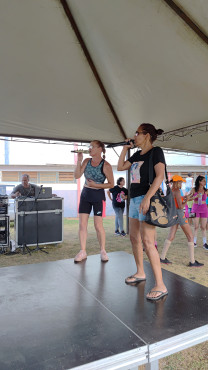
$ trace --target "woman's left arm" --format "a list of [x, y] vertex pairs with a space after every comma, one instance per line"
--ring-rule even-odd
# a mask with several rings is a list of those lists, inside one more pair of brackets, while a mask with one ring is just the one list
[[154, 180], [140, 205], [140, 213], [142, 210], [143, 214], [146, 214], [149, 208], [150, 204], [150, 200], [151, 198], [156, 192], [160, 186], [164, 178], [165, 164], [160, 162], [154, 166], [155, 173], [156, 175], [154, 179]]
[[103, 173], [104, 173], [106, 177], [108, 182], [102, 184], [98, 184], [91, 180], [87, 180], [87, 185], [90, 187], [100, 189], [104, 189], [113, 188], [114, 186], [114, 179], [112, 167], [109, 163], [105, 161], [103, 168]]

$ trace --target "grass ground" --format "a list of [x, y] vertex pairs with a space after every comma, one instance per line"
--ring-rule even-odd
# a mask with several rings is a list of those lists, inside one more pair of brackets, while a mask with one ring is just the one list
[[[79, 250], [78, 229], [78, 219], [70, 219], [64, 219], [64, 243], [57, 245], [46, 245], [44, 249], [50, 253], [34, 252], [30, 255], [21, 253], [0, 255], [0, 267], [12, 266], [16, 265], [37, 263], [72, 258], [76, 255]], [[168, 257], [174, 264], [167, 266], [164, 265], [163, 268], [208, 287], [208, 252], [202, 248], [202, 241], [200, 233], [197, 242], [198, 246], [195, 250], [195, 258], [206, 265], [203, 268], [195, 269], [187, 267], [189, 260], [188, 256], [187, 241], [183, 232], [179, 229], [168, 253]], [[160, 369], [175, 370], [197, 370], [208, 370], [208, 347], [206, 342], [168, 357], [164, 359], [160, 360]], [[106, 232], [106, 248], [108, 252], [119, 251], [125, 251], [132, 254], [130, 241], [128, 236], [124, 238], [114, 236], [114, 217], [108, 217], [104, 219], [104, 225]], [[87, 251], [88, 255], [100, 253], [93, 224], [93, 221], [90, 217], [88, 230]], [[164, 241], [167, 236], [168, 229], [157, 229], [157, 240], [159, 253], [161, 251]], [[11, 226], [11, 238], [14, 238], [14, 228]], [[144, 258], [147, 259], [146, 255]]]

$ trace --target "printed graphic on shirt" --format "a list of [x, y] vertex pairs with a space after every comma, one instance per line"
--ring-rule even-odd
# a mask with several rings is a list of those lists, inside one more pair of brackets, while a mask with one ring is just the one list
[[121, 192], [117, 194], [116, 201], [119, 203], [124, 202], [124, 198], [123, 200], [122, 195], [125, 196], [125, 194], [122, 190]]
[[140, 183], [141, 176], [140, 175], [140, 169], [144, 162], [145, 161], [141, 161], [137, 162], [133, 162], [131, 168], [131, 183]]

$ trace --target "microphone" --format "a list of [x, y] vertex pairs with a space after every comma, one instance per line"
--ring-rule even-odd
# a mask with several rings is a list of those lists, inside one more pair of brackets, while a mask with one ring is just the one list
[[134, 144], [134, 140], [132, 139], [130, 140], [126, 142], [126, 141], [115, 143], [109, 144], [105, 147], [110, 148], [111, 148], [119, 146], [123, 146], [127, 145]]
[[89, 150], [77, 149], [75, 150], [71, 150], [72, 153], [78, 153], [89, 154]]

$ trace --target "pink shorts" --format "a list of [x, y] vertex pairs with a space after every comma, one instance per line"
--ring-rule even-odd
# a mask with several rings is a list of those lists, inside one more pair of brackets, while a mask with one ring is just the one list
[[208, 216], [207, 205], [205, 204], [199, 205], [197, 204], [193, 204], [192, 208], [192, 212], [196, 214], [196, 217], [201, 218], [207, 218]]

